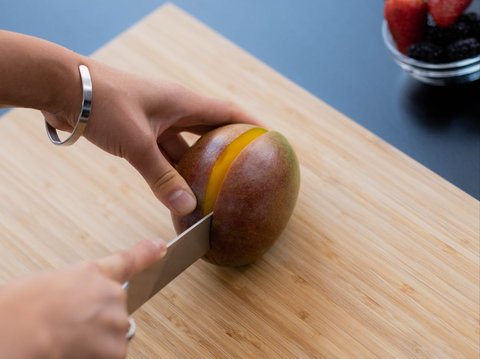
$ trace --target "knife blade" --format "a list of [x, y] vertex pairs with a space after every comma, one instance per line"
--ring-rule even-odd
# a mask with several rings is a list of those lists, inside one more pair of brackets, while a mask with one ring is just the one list
[[209, 238], [211, 219], [213, 213], [210, 213], [171, 241], [167, 243], [167, 251], [165, 256], [157, 262], [132, 278], [124, 285], [127, 291], [127, 307], [129, 315], [134, 312], [176, 277], [201, 257], [206, 254], [210, 247]]

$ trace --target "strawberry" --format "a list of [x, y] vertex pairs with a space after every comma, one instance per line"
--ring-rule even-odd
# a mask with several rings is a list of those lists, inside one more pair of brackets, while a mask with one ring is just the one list
[[427, 22], [427, 13], [428, 7], [424, 0], [386, 0], [385, 4], [384, 13], [391, 33], [399, 51], [405, 53], [408, 47], [413, 44], [423, 40], [425, 34]]
[[428, 0], [428, 7], [429, 11], [438, 27], [448, 27], [454, 24], [459, 17], [470, 4], [471, 4], [472, 0]]

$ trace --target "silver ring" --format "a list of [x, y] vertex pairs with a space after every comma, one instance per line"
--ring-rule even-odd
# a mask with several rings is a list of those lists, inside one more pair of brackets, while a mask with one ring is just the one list
[[68, 138], [62, 141], [59, 137], [55, 128], [53, 127], [45, 120], [45, 123], [48, 136], [52, 143], [59, 146], [63, 145], [68, 146], [76, 142], [82, 135], [88, 122], [91, 111], [92, 103], [92, 93], [93, 93], [91, 76], [86, 65], [80, 65], [79, 70], [82, 83], [82, 105], [79, 117], [75, 126], [72, 132]]
[[[129, 329], [126, 335], [127, 342], [128, 341], [129, 341], [134, 337], [136, 329], [136, 324], [133, 318], [129, 318], [129, 325], [130, 323]], [[129, 282], [127, 281], [123, 283], [122, 288], [125, 290], [129, 289], [128, 288]]]
[[129, 329], [126, 335], [126, 340], [129, 341], [134, 337], [136, 329], [136, 324], [133, 318], [129, 318]]

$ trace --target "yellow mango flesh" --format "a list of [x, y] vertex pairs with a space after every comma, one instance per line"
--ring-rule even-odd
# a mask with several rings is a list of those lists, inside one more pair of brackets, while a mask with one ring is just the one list
[[267, 130], [260, 128], [252, 128], [239, 136], [226, 147], [216, 161], [211, 172], [207, 186], [203, 209], [205, 215], [213, 211], [216, 199], [226, 175], [231, 165], [242, 150], [258, 137], [267, 132]]

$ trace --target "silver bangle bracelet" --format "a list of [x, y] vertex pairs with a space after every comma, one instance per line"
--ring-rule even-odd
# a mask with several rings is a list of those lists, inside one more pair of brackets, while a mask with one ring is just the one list
[[72, 132], [68, 138], [62, 141], [59, 137], [55, 128], [50, 125], [46, 120], [45, 123], [48, 136], [52, 143], [59, 146], [63, 145], [66, 146], [71, 145], [77, 141], [82, 135], [88, 122], [89, 116], [91, 112], [92, 100], [92, 82], [89, 70], [86, 65], [80, 65], [79, 69], [82, 85], [82, 107], [76, 124]]

